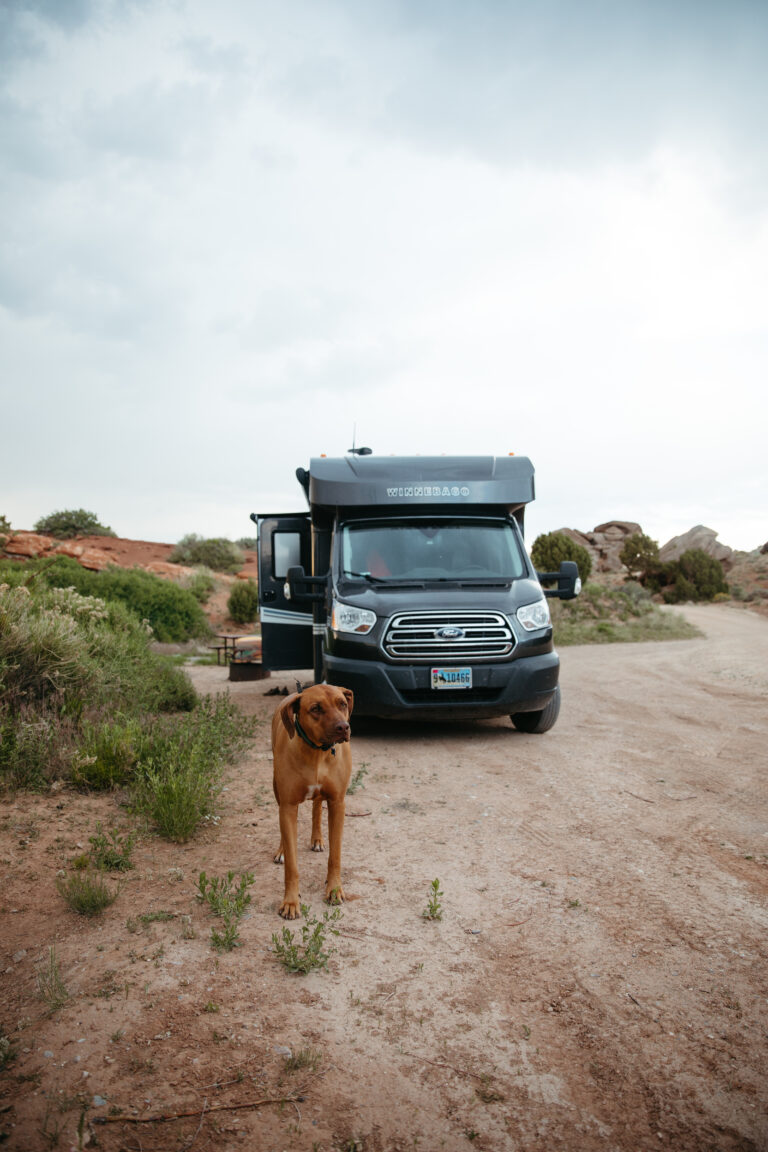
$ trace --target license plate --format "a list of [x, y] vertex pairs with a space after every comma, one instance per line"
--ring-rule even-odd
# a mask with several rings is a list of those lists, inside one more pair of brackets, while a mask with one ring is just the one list
[[472, 668], [431, 668], [431, 685], [433, 689], [470, 689], [472, 685]]

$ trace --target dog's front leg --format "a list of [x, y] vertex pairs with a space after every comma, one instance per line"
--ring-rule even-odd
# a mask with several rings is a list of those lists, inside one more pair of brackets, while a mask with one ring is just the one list
[[279, 808], [279, 821], [284, 860], [284, 899], [279, 911], [282, 918], [295, 919], [300, 916], [300, 903], [297, 849], [297, 830], [298, 804], [281, 804]]
[[322, 811], [323, 799], [321, 795], [316, 795], [313, 800], [312, 817], [311, 842], [311, 851], [320, 852], [324, 851], [324, 844], [322, 834]]
[[341, 883], [341, 864], [343, 829], [345, 814], [345, 798], [343, 794], [340, 799], [328, 799], [329, 858], [325, 891], [325, 901], [336, 904], [343, 902], [345, 898]]

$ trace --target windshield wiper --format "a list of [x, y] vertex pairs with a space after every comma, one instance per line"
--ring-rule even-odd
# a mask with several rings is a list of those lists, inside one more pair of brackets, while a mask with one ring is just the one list
[[343, 570], [344, 576], [362, 579], [370, 583], [378, 585], [385, 585], [389, 588], [414, 587], [425, 587], [424, 580], [420, 578], [396, 577], [390, 577], [386, 578], [374, 576], [369, 572], [360, 572]]
[[344, 570], [342, 575], [363, 579], [371, 583], [386, 583], [388, 582], [386, 578], [378, 577], [373, 575], [369, 572], [360, 572]]

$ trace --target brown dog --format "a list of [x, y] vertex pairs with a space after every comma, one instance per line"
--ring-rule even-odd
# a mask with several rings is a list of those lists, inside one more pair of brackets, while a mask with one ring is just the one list
[[351, 774], [350, 728], [349, 719], [353, 706], [353, 695], [350, 690], [322, 684], [311, 687], [287, 697], [274, 714], [272, 722], [272, 743], [274, 770], [273, 787], [279, 807], [280, 845], [274, 859], [276, 864], [284, 861], [285, 892], [279, 915], [290, 920], [300, 916], [300, 904], [297, 850], [298, 805], [309, 798], [313, 802], [311, 844], [312, 851], [324, 851], [321, 824], [322, 802], [326, 800], [328, 811], [329, 857], [324, 899], [335, 904], [344, 900], [341, 878], [341, 855], [346, 793]]

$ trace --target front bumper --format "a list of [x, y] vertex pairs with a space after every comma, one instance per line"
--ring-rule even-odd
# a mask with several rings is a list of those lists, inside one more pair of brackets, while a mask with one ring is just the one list
[[472, 665], [472, 689], [436, 690], [431, 688], [430, 665], [399, 666], [376, 662], [345, 659], [326, 654], [324, 661], [325, 680], [330, 683], [351, 689], [354, 694], [354, 715], [401, 719], [428, 720], [455, 719], [483, 719], [543, 709], [550, 700], [558, 683], [559, 661], [557, 653], [553, 652], [522, 658], [506, 663]]

